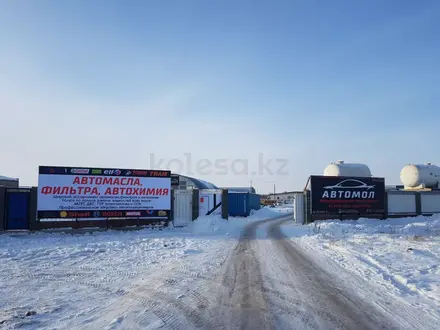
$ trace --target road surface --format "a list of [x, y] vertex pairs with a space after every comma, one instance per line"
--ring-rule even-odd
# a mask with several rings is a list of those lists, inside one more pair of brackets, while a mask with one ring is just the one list
[[[120, 289], [120, 298], [113, 299], [102, 318], [102, 310], [96, 312], [100, 321], [93, 321], [90, 328], [125, 329], [209, 329], [357, 329], [440, 329], [439, 316], [421, 312], [395, 297], [388, 294], [341, 268], [336, 274], [325, 270], [331, 268], [316, 264], [315, 259], [283, 235], [279, 227], [284, 223], [292, 220], [290, 216], [254, 222], [245, 227], [240, 240], [229, 239], [229, 249], [223, 245], [224, 252], [222, 260], [209, 260], [202, 264], [197, 256], [182, 268], [176, 265], [161, 272], [148, 274], [131, 290]], [[212, 254], [218, 257], [223, 255], [221, 249]]]
[[[280, 225], [284, 222], [293, 220], [290, 217], [278, 220], [266, 220], [250, 224], [245, 230], [241, 239], [226, 265], [221, 288], [218, 292], [214, 310], [220, 312], [212, 316], [217, 322], [211, 325], [225, 329], [381, 329], [400, 329], [390, 318], [369, 302], [361, 299], [340, 288], [340, 283], [318, 266], [282, 235]], [[267, 227], [258, 236], [257, 231], [263, 226]]]

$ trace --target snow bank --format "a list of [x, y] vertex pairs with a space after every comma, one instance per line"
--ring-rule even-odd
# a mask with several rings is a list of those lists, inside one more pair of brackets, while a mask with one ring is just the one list
[[279, 212], [286, 213], [287, 208], [271, 208], [265, 207], [255, 211], [256, 210], [251, 210], [251, 214], [248, 218], [254, 219], [263, 218], [261, 219], [275, 217], [280, 216]]
[[377, 234], [396, 234], [410, 236], [436, 236], [440, 234], [440, 217], [430, 217], [418, 216], [420, 217], [408, 218], [400, 218], [383, 220], [371, 219], [360, 219], [356, 221], [352, 220], [344, 221], [321, 221], [315, 222], [312, 226], [323, 234], [328, 236], [339, 237], [350, 233]]
[[251, 210], [250, 216], [246, 217], [231, 217], [227, 220], [223, 219], [218, 215], [206, 216], [200, 217], [193, 222], [187, 229], [194, 234], [201, 235], [214, 234], [238, 237], [245, 226], [251, 222], [279, 216], [279, 212], [265, 208], [258, 210]]
[[[430, 217], [418, 217], [381, 220], [369, 219], [360, 219], [356, 221], [318, 221], [309, 225], [287, 224], [281, 228], [286, 235], [316, 256], [320, 254], [331, 259], [339, 265], [386, 290], [392, 294], [398, 295], [406, 299], [415, 306], [431, 306], [440, 311], [440, 215]], [[320, 264], [327, 264], [323, 259]]]
[[281, 206], [277, 206], [274, 210], [280, 213], [293, 213], [293, 204], [285, 204]]
[[273, 207], [266, 206], [261, 209], [267, 210], [265, 209], [272, 211], [272, 212], [283, 213], [293, 213], [293, 204], [282, 204], [284, 205], [280, 205]]
[[234, 223], [229, 220], [222, 219], [220, 215], [213, 215], [211, 216], [206, 216], [200, 217], [191, 223], [188, 229], [191, 233], [198, 235], [224, 235], [228, 236], [230, 235], [235, 237], [239, 236], [244, 224], [244, 220], [238, 223]]

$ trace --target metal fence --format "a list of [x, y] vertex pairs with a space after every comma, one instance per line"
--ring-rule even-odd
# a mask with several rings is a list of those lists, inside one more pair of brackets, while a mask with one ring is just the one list
[[[64, 228], [70, 228], [74, 229], [85, 228], [100, 228], [105, 229], [127, 227], [142, 227], [146, 226], [157, 227], [164, 227], [174, 220], [175, 215], [178, 216], [178, 211], [175, 207], [175, 192], [172, 188], [171, 200], [172, 198], [171, 208], [167, 219], [135, 218], [103, 218], [81, 219], [37, 219], [37, 209], [38, 187], [20, 188], [14, 188], [0, 187], [0, 230], [38, 230]], [[190, 210], [189, 221], [195, 220], [199, 215], [199, 190], [193, 190], [190, 198], [188, 201]], [[228, 220], [228, 190], [222, 190], [221, 217]]]

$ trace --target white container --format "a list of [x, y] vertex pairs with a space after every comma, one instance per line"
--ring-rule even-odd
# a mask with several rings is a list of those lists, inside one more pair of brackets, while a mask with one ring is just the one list
[[301, 193], [297, 193], [299, 194], [295, 194], [294, 201], [294, 218], [295, 222], [299, 224], [303, 224], [305, 222], [304, 201], [304, 195]]
[[346, 163], [343, 161], [339, 161], [329, 164], [324, 170], [324, 176], [336, 176], [359, 177], [371, 177], [372, 175], [370, 170], [368, 166], [364, 164], [350, 163]]
[[400, 175], [400, 179], [403, 185], [408, 188], [437, 188], [440, 180], [440, 167], [433, 165], [430, 162], [425, 164], [408, 164], [401, 170]]

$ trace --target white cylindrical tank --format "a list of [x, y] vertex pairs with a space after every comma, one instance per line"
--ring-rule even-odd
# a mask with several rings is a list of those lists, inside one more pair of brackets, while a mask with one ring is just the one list
[[402, 184], [406, 187], [413, 188], [417, 187], [422, 186], [426, 188], [430, 188], [437, 187], [440, 180], [440, 167], [433, 165], [430, 162], [425, 164], [408, 164], [402, 169], [400, 173], [400, 177]]
[[350, 163], [346, 163], [340, 160], [334, 163], [329, 164], [324, 170], [324, 176], [340, 176], [363, 177], [371, 177], [372, 175], [370, 170], [368, 166], [364, 164]]

